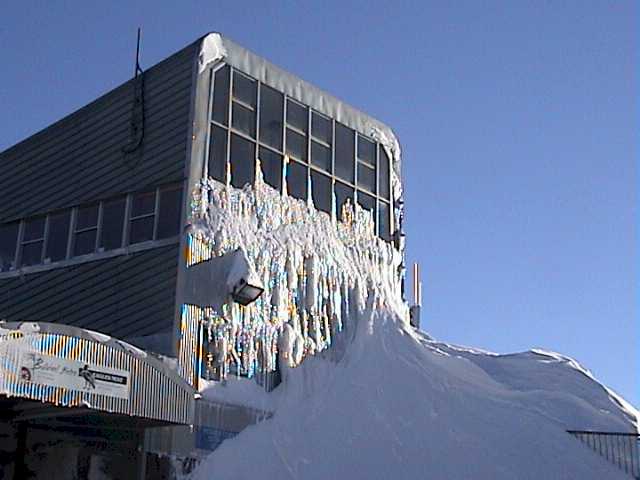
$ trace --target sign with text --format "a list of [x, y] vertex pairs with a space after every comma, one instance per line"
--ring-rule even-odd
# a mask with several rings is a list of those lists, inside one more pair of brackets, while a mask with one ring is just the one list
[[128, 400], [130, 391], [130, 375], [128, 371], [89, 364], [81, 361], [61, 358], [47, 355], [37, 352], [22, 351], [20, 355], [19, 368], [20, 382], [29, 383], [65, 388], [71, 390], [95, 393]]

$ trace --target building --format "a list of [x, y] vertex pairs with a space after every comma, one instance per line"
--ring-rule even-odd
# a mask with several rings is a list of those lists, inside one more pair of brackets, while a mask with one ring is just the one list
[[[191, 459], [265, 415], [242, 404], [201, 398], [199, 392], [232, 378], [255, 379], [269, 391], [280, 381], [282, 362], [293, 368], [309, 356], [338, 342], [349, 310], [371, 283], [400, 293], [404, 280], [400, 151], [395, 135], [386, 126], [215, 33], [207, 35], [77, 111], [0, 154], [0, 359], [0, 400], [4, 417], [0, 427], [0, 461], [4, 478], [28, 478], [35, 464], [50, 477], [56, 467], [82, 475], [100, 468], [115, 477], [140, 478], [169, 470], [167, 456]], [[261, 295], [246, 307], [241, 293], [253, 283]], [[121, 452], [134, 452], [136, 459], [125, 473]], [[363, 277], [352, 268], [359, 263], [378, 280]]]

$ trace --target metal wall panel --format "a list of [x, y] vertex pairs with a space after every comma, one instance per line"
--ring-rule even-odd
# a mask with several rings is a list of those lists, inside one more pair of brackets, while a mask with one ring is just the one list
[[125, 156], [122, 150], [130, 141], [130, 126], [134, 96], [134, 84], [132, 79], [77, 111], [12, 147], [0, 153], [0, 223], [34, 214], [57, 209], [159, 184], [184, 180], [185, 162], [188, 142], [190, 106], [194, 59], [198, 43], [194, 43], [146, 71], [144, 77], [144, 100], [145, 134], [141, 147], [132, 156]]
[[97, 331], [122, 339], [171, 331], [173, 326], [175, 294], [179, 244], [176, 244], [135, 253], [17, 277], [0, 279], [0, 318], [9, 321], [41, 321], [72, 325]]

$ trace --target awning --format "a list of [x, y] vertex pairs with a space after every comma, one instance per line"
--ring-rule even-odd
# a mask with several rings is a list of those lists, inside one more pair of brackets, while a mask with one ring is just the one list
[[37, 400], [56, 407], [75, 407], [84, 411], [103, 412], [149, 420], [154, 424], [193, 424], [194, 414], [194, 389], [168, 365], [157, 358], [127, 343], [99, 333], [70, 326], [41, 322], [34, 323], [0, 322], [0, 396], [15, 399]]

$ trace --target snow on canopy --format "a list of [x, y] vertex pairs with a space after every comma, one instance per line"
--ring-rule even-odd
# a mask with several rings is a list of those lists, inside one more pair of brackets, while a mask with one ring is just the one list
[[[286, 359], [280, 356], [283, 383], [268, 394], [249, 381], [230, 377], [226, 383], [214, 382], [201, 393], [205, 398], [243, 404], [272, 411], [274, 415], [225, 442], [199, 465], [191, 478], [195, 480], [265, 478], [320, 479], [336, 478], [523, 479], [624, 479], [626, 475], [567, 433], [568, 429], [637, 432], [639, 412], [603, 386], [573, 360], [551, 352], [535, 351], [502, 355], [440, 343], [407, 325], [407, 310], [393, 282], [385, 282], [365, 264], [341, 262], [347, 270], [359, 269], [354, 275], [359, 279], [347, 296], [364, 300], [350, 302], [344, 317], [347, 328], [337, 336], [331, 348], [310, 356], [296, 368], [289, 368]], [[309, 223], [311, 230], [286, 234], [309, 242], [323, 241], [322, 250], [336, 257], [348, 258], [348, 252], [323, 225], [329, 222]], [[259, 240], [277, 241], [283, 229], [253, 230], [244, 222], [233, 222], [234, 238], [268, 233], [277, 237]], [[272, 202], [291, 202], [286, 196], [268, 199]]]

